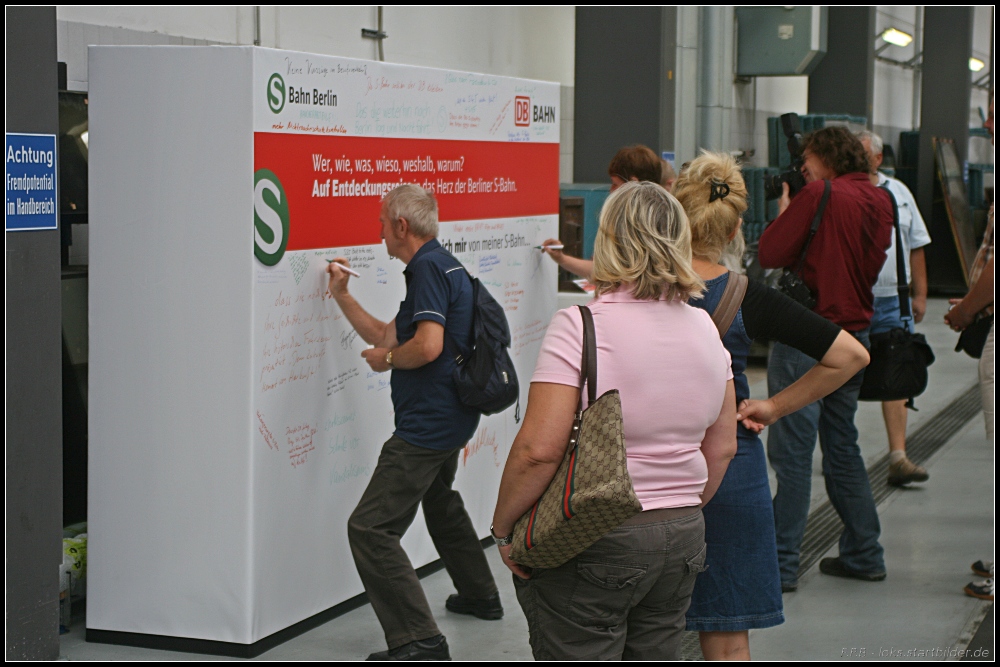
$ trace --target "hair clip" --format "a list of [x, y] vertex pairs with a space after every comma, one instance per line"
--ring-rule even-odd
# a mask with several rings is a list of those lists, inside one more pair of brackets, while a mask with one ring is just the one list
[[709, 202], [712, 202], [716, 200], [725, 198], [730, 192], [730, 188], [728, 184], [724, 182], [711, 181], [711, 189]]

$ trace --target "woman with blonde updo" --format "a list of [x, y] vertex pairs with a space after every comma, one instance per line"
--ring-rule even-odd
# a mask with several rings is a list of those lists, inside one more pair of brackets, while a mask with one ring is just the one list
[[628, 182], [615, 189], [603, 207], [595, 243], [593, 279], [598, 297], [589, 305], [596, 333], [596, 396], [616, 388], [620, 393], [628, 473], [643, 510], [560, 567], [529, 570], [510, 559], [515, 522], [534, 504], [552, 480], [564, 456], [579, 401], [586, 405], [587, 391], [581, 392], [583, 314], [576, 307], [558, 311], [548, 328], [532, 379], [524, 422], [512, 446], [503, 472], [492, 529], [504, 563], [512, 570], [517, 596], [527, 619], [533, 656], [540, 660], [677, 660], [690, 595], [705, 555], [701, 506], [712, 497], [736, 448], [736, 407], [730, 360], [709, 315], [685, 302], [702, 291], [703, 283], [691, 266], [691, 232], [678, 201], [654, 182]]
[[[764, 449], [757, 433], [777, 419], [823, 397], [839, 387], [868, 363], [868, 353], [858, 341], [835, 325], [773, 289], [751, 280], [735, 317], [721, 338], [731, 356], [740, 423], [737, 434], [738, 449], [713, 499], [704, 506], [708, 568], [698, 576], [687, 617], [687, 631], [698, 630], [705, 659], [749, 659], [748, 630], [769, 627], [783, 623], [782, 593], [795, 589], [782, 587], [779, 574], [772, 505]], [[725, 253], [742, 257], [741, 215], [747, 208], [747, 191], [738, 165], [730, 155], [705, 152], [689, 164], [679, 175], [673, 192], [686, 211], [691, 226], [693, 259], [692, 267], [705, 282], [705, 294], [688, 302], [711, 313], [717, 309], [729, 281], [739, 279], [722, 264]], [[764, 401], [749, 400], [749, 385], [744, 372], [751, 342], [758, 337], [781, 341], [819, 360], [815, 367], [789, 388]]]

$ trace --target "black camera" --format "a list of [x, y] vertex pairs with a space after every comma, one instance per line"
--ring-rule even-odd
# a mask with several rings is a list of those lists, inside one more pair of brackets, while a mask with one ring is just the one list
[[789, 269], [785, 269], [779, 279], [778, 284], [778, 289], [784, 294], [811, 311], [816, 305], [816, 299], [809, 288], [797, 273]]
[[786, 170], [776, 175], [764, 176], [763, 183], [765, 199], [770, 200], [779, 198], [782, 194], [782, 183], [788, 183], [791, 197], [795, 196], [806, 184], [801, 172], [804, 162], [801, 146], [802, 134], [801, 135], [799, 116], [794, 113], [787, 113], [780, 116], [782, 130], [787, 138], [787, 145], [791, 158], [791, 164]]

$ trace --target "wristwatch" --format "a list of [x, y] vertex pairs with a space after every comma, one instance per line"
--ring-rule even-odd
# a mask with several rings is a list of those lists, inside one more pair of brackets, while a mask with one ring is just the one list
[[504, 547], [512, 544], [513, 540], [513, 533], [505, 537], [499, 537], [495, 535], [492, 524], [491, 523], [490, 530], [491, 535], [497, 547]]
[[394, 368], [392, 360], [392, 354], [393, 354], [392, 350], [388, 350], [385, 360], [388, 365], [390, 368]]

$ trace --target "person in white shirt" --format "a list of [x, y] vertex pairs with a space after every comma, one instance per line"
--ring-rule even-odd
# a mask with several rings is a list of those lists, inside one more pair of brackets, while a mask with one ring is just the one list
[[[914, 324], [921, 322], [926, 312], [927, 278], [923, 246], [929, 245], [931, 239], [911, 192], [902, 182], [878, 172], [883, 160], [883, 140], [876, 134], [865, 131], [857, 134], [871, 157], [870, 179], [874, 185], [888, 188], [896, 199], [906, 273], [905, 280], [911, 287], [911, 304], [912, 320], [902, 321], [897, 290], [896, 238], [894, 231], [885, 263], [874, 287], [874, 313], [871, 323], [871, 335], [895, 328], [906, 328], [912, 333]], [[882, 410], [888, 436], [890, 455], [888, 484], [898, 486], [909, 483], [926, 481], [929, 476], [924, 468], [911, 462], [906, 456], [907, 400], [882, 402]]]

